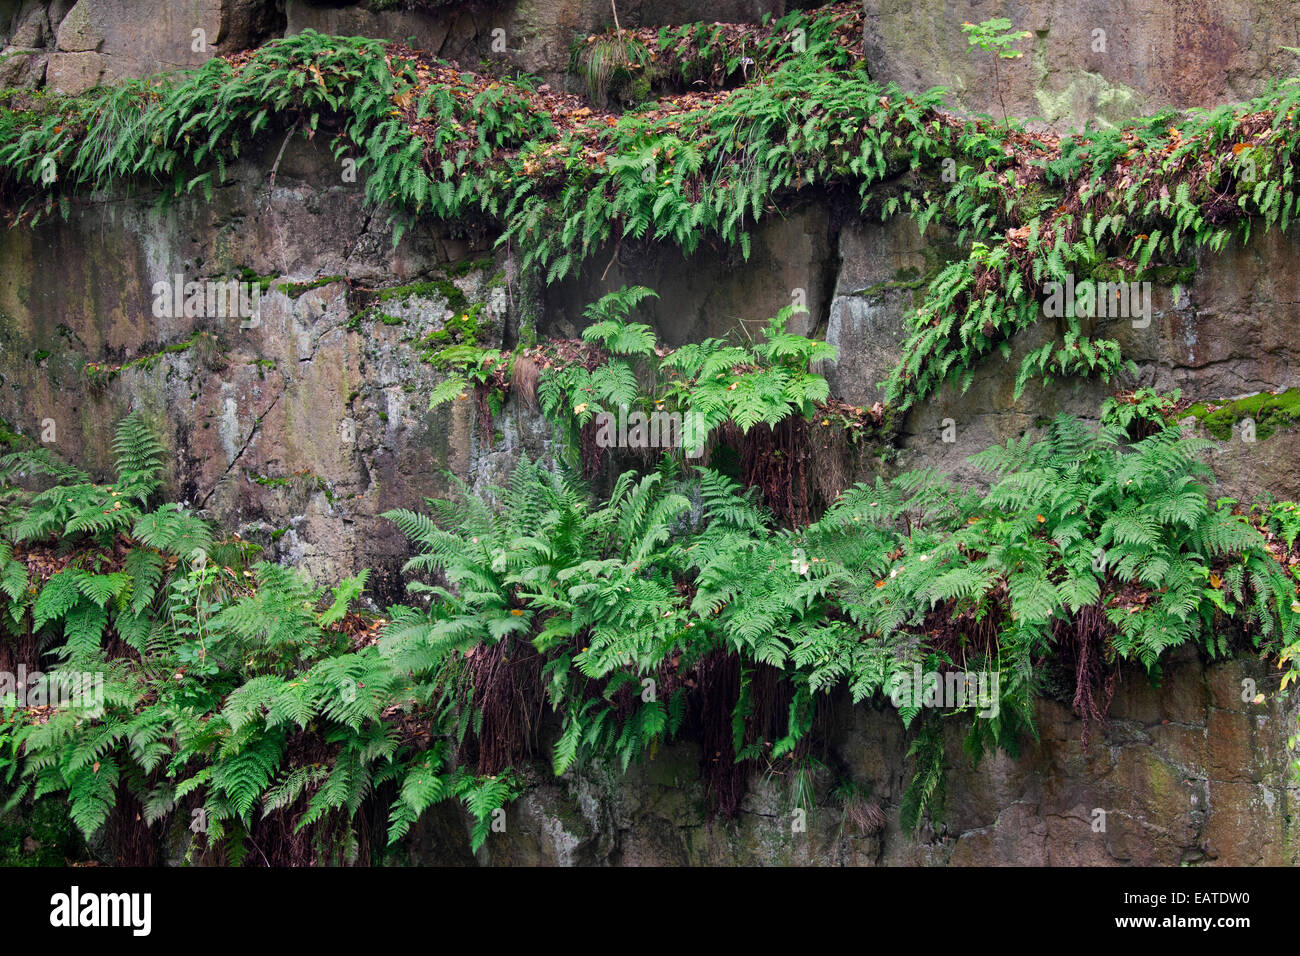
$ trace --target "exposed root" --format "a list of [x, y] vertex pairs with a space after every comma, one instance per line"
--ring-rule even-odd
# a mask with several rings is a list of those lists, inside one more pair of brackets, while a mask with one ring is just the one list
[[114, 849], [116, 864], [120, 866], [149, 867], [158, 865], [160, 856], [158, 842], [144, 818], [144, 809], [128, 786], [119, 786], [117, 796], [107, 822], [108, 845]]
[[715, 651], [701, 659], [696, 668], [698, 693], [700, 736], [702, 748], [702, 770], [706, 791], [706, 803], [710, 813], [717, 813], [728, 819], [735, 818], [745, 793], [749, 767], [736, 763], [731, 722], [740, 691], [740, 670], [738, 658], [724, 651]]
[[480, 715], [479, 732], [473, 739], [467, 738], [460, 755], [461, 762], [475, 762], [479, 775], [495, 775], [531, 754], [535, 749], [538, 706], [542, 659], [532, 647], [506, 638], [490, 645], [478, 646], [467, 652], [466, 659], [473, 686], [468, 703]]
[[732, 445], [741, 449], [741, 472], [743, 485], [759, 488], [777, 521], [788, 527], [798, 527], [812, 522], [812, 509], [809, 499], [807, 422], [797, 416], [790, 416], [774, 426], [757, 425], [744, 435], [732, 425], [725, 426]]
[[885, 830], [887, 822], [886, 816], [879, 804], [860, 797], [855, 797], [846, 802], [844, 808], [844, 823], [851, 826], [860, 833], [867, 835], [879, 833]]
[[1082, 743], [1086, 750], [1093, 723], [1104, 724], [1114, 692], [1118, 672], [1107, 659], [1112, 629], [1100, 604], [1082, 608], [1072, 622], [1059, 622], [1054, 629], [1054, 635], [1066, 656], [1073, 656], [1076, 685], [1073, 706], [1075, 713], [1083, 720]]

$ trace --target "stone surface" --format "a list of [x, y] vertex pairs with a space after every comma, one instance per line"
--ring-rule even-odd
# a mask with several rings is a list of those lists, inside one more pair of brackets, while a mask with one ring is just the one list
[[539, 334], [572, 337], [584, 326], [583, 309], [602, 295], [626, 285], [646, 285], [660, 295], [637, 310], [641, 320], [652, 324], [666, 343], [678, 345], [741, 330], [755, 338], [779, 310], [799, 300], [808, 310], [792, 316], [786, 328], [803, 335], [825, 324], [827, 292], [834, 280], [834, 239], [826, 206], [811, 203], [785, 209], [781, 215], [767, 217], [753, 228], [750, 260], [745, 261], [738, 249], [719, 249], [706, 242], [688, 258], [675, 245], [627, 242], [590, 257], [580, 274], [555, 284], [542, 292], [543, 312]]
[[50, 55], [46, 69], [45, 78], [48, 88], [57, 93], [75, 94], [94, 87], [105, 81], [107, 68], [107, 64], [103, 56], [95, 52], [56, 52]]
[[[350, 328], [348, 280], [359, 289], [445, 275], [448, 254], [474, 249], [421, 228], [394, 249], [389, 229], [362, 209], [360, 187], [340, 183], [327, 152], [296, 145], [286, 150], [274, 191], [264, 184], [268, 156], [232, 169], [232, 183], [216, 191], [210, 204], [195, 197], [159, 213], [144, 200], [80, 205], [70, 220], [4, 233], [0, 248], [0, 415], [34, 436], [47, 418], [55, 423], [58, 451], [103, 473], [112, 459], [108, 446], [115, 421], [137, 407], [160, 429], [174, 455], [169, 477], [170, 491], [325, 583], [370, 566], [379, 603], [401, 597], [400, 569], [408, 546], [392, 524], [376, 517], [392, 507], [418, 507], [424, 496], [446, 492], [445, 470], [470, 476], [472, 416], [467, 402], [427, 411], [427, 397], [439, 375], [420, 359], [414, 344], [448, 317], [446, 296], [431, 293], [388, 306], [393, 325], [371, 320]], [[237, 318], [155, 318], [153, 284], [180, 273], [190, 282], [245, 270], [302, 281], [335, 275], [344, 277], [292, 295], [272, 291], [263, 296], [259, 326], [245, 329]], [[448, 280], [471, 303], [484, 299], [494, 268], [489, 264]], [[103, 388], [92, 388], [82, 366], [87, 362], [128, 366]], [[76, 270], [59, 269], [79, 249]]]
[[[479, 304], [508, 275], [511, 313], [487, 323], [481, 341], [508, 344], [526, 320], [544, 334], [577, 335], [588, 303], [622, 284], [645, 283], [661, 294], [642, 311], [669, 344], [756, 331], [777, 310], [801, 297], [810, 310], [790, 328], [827, 338], [842, 354], [826, 371], [838, 398], [867, 405], [896, 359], [908, 308], [947, 253], [947, 237], [899, 219], [885, 225], [845, 217], [833, 198], [810, 190], [755, 226], [751, 258], [706, 242], [688, 259], [673, 247], [626, 242], [591, 257], [578, 276], [539, 293], [483, 234], [422, 222], [395, 247], [385, 211], [364, 209], [361, 185], [344, 183], [326, 147], [293, 140], [268, 181], [282, 138], [275, 134], [252, 147], [209, 201], [196, 195], [158, 211], [150, 195], [98, 196], [75, 203], [69, 218], [0, 234], [0, 417], [31, 436], [52, 420], [59, 452], [106, 475], [113, 424], [131, 408], [143, 409], [169, 445], [169, 491], [324, 583], [372, 567], [371, 596], [379, 605], [400, 598], [407, 541], [379, 514], [448, 490], [447, 469], [480, 489], [503, 483], [519, 458], [553, 455], [552, 436], [535, 411], [510, 404], [487, 432], [466, 402], [426, 409], [437, 375], [419, 356], [418, 341], [448, 319], [453, 298]], [[945, 815], [914, 836], [897, 823], [912, 735], [888, 708], [836, 702], [829, 756], [805, 830], [796, 829], [786, 782], [756, 775], [736, 821], [708, 820], [698, 744], [684, 739], [624, 774], [601, 766], [554, 781], [544, 763], [529, 770], [529, 789], [477, 858], [468, 852], [468, 822], [457, 807], [441, 806], [421, 820], [409, 848], [411, 861], [463, 864], [1295, 864], [1295, 788], [1283, 744], [1296, 727], [1296, 711], [1242, 692], [1245, 678], [1268, 690], [1273, 672], [1253, 657], [1210, 663], [1186, 648], [1168, 658], [1158, 684], [1138, 669], [1124, 669], [1108, 722], [1088, 739], [1070, 709], [1048, 698], [1037, 704], [1039, 738], [1014, 759], [1002, 753], [970, 765], [953, 730]], [[1030, 55], [1002, 74], [1008, 111], [1042, 112], [1050, 119], [1246, 96], [1276, 64], [1277, 3], [1236, 1], [1206, 12], [1182, 4], [1159, 24], [1143, 0], [1107, 40], [1121, 61], [1071, 59], [1076, 33], [1115, 16], [1093, 0], [1055, 0], [1042, 8], [1013, 5], [1006, 14], [1036, 32]], [[1200, 257], [1188, 289], [1155, 288], [1152, 326], [1099, 322], [1140, 365], [1139, 382], [1204, 401], [1296, 386], [1300, 258], [1295, 235], [1275, 231]], [[169, 65], [194, 65], [189, 30], [202, 26], [215, 50], [233, 49], [277, 29], [273, 7], [251, 0], [188, 0], [155, 17], [136, 0], [35, 3], [0, 5], [10, 35], [1, 80], [71, 90]], [[1032, 429], [1060, 410], [1091, 417], [1114, 387], [1074, 380], [1012, 394], [1018, 359], [1056, 331], [1046, 322], [1013, 339], [1011, 360], [985, 360], [965, 394], [949, 388], [919, 404], [902, 420], [896, 459], [879, 471], [936, 466], [973, 485], [984, 481], [967, 456]], [[605, 0], [525, 1], [389, 14], [289, 0], [285, 26], [406, 37], [468, 63], [491, 53], [492, 30], [504, 29], [510, 58], [534, 72], [562, 71], [572, 35], [606, 26]], [[911, 15], [892, 2], [868, 4], [869, 28], [890, 41], [874, 53], [873, 74], [917, 86], [947, 75], [969, 108], [990, 109], [971, 92], [986, 79], [966, 56], [959, 23], [1002, 13], [970, 3], [913, 5]], [[318, 285], [266, 295], [256, 327], [223, 317], [156, 317], [153, 284], [176, 274], [203, 280], [243, 271]], [[1300, 431], [1254, 443], [1218, 442], [1210, 458], [1222, 494], [1300, 497]], [[749, 16], [749, 0], [680, 3], [621, 3], [624, 25]], [[888, 822], [882, 834], [855, 833], [830, 789], [846, 779], [882, 807]], [[447, 283], [384, 306], [390, 320], [353, 323], [359, 291], [424, 280]], [[1199, 81], [1151, 68], [1180, 44], [1204, 54]], [[92, 387], [85, 363], [125, 367], [105, 385]], [[1037, 92], [1052, 109], [1028, 106]]]
[[[1188, 648], [1170, 656], [1158, 688], [1137, 668], [1126, 668], [1114, 719], [1084, 747], [1080, 722], [1064, 706], [1045, 699], [1038, 703], [1039, 742], [1026, 745], [1018, 759], [998, 753], [973, 766], [961, 753], [960, 733], [950, 735], [946, 809], [939, 823], [912, 836], [898, 829], [898, 806], [908, 775], [905, 755], [911, 736], [889, 707], [836, 703], [833, 736], [823, 761], [881, 805], [888, 821], [883, 834], [859, 834], [845, 821], [842, 806], [831, 794], [833, 774], [818, 773], [815, 805], [806, 817], [806, 829], [796, 828], [789, 786], [779, 778], [755, 774], [736, 820], [707, 819], [699, 775], [700, 753], [693, 743], [673, 744], [624, 775], [599, 766], [552, 781], [541, 764], [533, 778], [541, 782], [509, 810], [505, 832], [492, 834], [476, 861], [482, 865], [1045, 865], [1054, 866], [1219, 864], [1224, 865], [1297, 865], [1300, 853], [1291, 824], [1300, 790], [1289, 773], [1283, 735], [1298, 723], [1295, 702], [1242, 703], [1241, 676], [1258, 671], [1258, 661], [1207, 662]], [[416, 825], [418, 854], [423, 862], [464, 861], [465, 827], [450, 826], [441, 812]], [[1223, 759], [1195, 760], [1206, 746]]]
[[13, 8], [12, 13], [6, 14], [6, 10], [0, 9], [0, 24], [8, 20], [7, 38], [10, 45], [21, 48], [41, 48], [47, 45], [52, 35], [52, 30], [46, 5], [36, 0], [24, 0], [21, 4], [9, 4]]
[[148, 0], [60, 0], [43, 4], [26, 3], [16, 15], [11, 44], [34, 47], [48, 44], [54, 48], [46, 79], [52, 91], [77, 94], [99, 83], [150, 75], [157, 72], [199, 66], [213, 55], [246, 48], [283, 31], [284, 17], [274, 0], [174, 0], [161, 4]]
[[[485, 60], [504, 59], [511, 67], [538, 75], [550, 83], [564, 83], [570, 59], [570, 48], [575, 38], [614, 26], [608, 0], [504, 0], [484, 5], [451, 3], [426, 9], [369, 11], [364, 5], [320, 3], [309, 0], [286, 0], [287, 34], [308, 30], [404, 40], [414, 36], [416, 46], [469, 67]], [[619, 22], [624, 27], [673, 25], [703, 20], [734, 22], [758, 20], [765, 12], [779, 17], [796, 4], [752, 0], [624, 0], [618, 4]]]
[[[1089, 118], [1105, 123], [1167, 107], [1205, 106], [1251, 98], [1276, 77], [1295, 74], [1299, 61], [1281, 47], [1297, 45], [1294, 4], [1288, 0], [1229, 0], [1211, 5], [1192, 0], [1133, 0], [1120, 6], [1106, 0], [1020, 0], [992, 4], [979, 0], [866, 0], [866, 52], [872, 77], [912, 89], [946, 86], [960, 106], [974, 112], [1039, 118], [1056, 127], [1081, 127]], [[970, 47], [961, 25], [1001, 16], [1011, 19], [1015, 28], [1034, 34], [1016, 45], [1025, 56], [1006, 61]]]
[[932, 273], [937, 256], [936, 245], [941, 248], [946, 238], [933, 229], [923, 238], [913, 223], [900, 216], [880, 227], [858, 220], [849, 221], [840, 232], [838, 252], [840, 263], [828, 317], [826, 341], [840, 349], [836, 362], [826, 364], [825, 373], [836, 395], [851, 404], [868, 405], [885, 397], [880, 385], [897, 363], [900, 346], [906, 338], [905, 314], [916, 305]]
[[10, 88], [33, 89], [39, 88], [45, 83], [48, 54], [42, 50], [9, 46], [0, 51], [0, 87]]
[[[400, 9], [373, 11], [357, 5], [345, 6], [318, 5], [297, 0], [288, 0], [286, 7], [286, 34], [291, 35], [310, 29], [318, 32], [346, 36], [361, 36], [392, 39], [408, 42], [414, 36], [414, 47], [443, 55], [444, 45], [455, 22], [462, 18], [473, 26], [481, 13], [452, 10], [429, 12]], [[463, 56], [470, 50], [463, 49], [456, 52]]]

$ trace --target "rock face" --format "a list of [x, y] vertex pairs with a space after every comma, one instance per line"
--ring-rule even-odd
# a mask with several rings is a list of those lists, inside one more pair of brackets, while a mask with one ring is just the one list
[[283, 30], [283, 20], [276, 3], [265, 0], [170, 0], [166, 3], [141, 0], [23, 0], [0, 9], [0, 25], [8, 26], [8, 44], [0, 55], [0, 78], [4, 85], [32, 88], [44, 85], [55, 92], [78, 93], [102, 83], [150, 75], [165, 70], [199, 66], [214, 55], [243, 49]]
[[[1290, 774], [1283, 728], [1296, 726], [1296, 708], [1249, 703], [1270, 676], [1259, 661], [1237, 660], [1209, 663], [1188, 652], [1171, 655], [1158, 688], [1137, 671], [1124, 670], [1104, 732], [1094, 727], [1085, 747], [1081, 722], [1060, 702], [1041, 700], [1037, 712], [1038, 740], [1027, 745], [1017, 760], [1000, 753], [973, 766], [961, 753], [961, 734], [950, 734], [944, 825], [912, 835], [898, 830], [898, 804], [911, 771], [905, 758], [910, 736], [893, 711], [838, 702], [831, 723], [838, 727], [824, 753], [814, 753], [826, 768], [815, 775], [812, 804], [797, 813], [789, 780], [755, 774], [738, 816], [730, 821], [707, 817], [699, 748], [688, 743], [667, 748], [623, 776], [616, 768], [593, 768], [555, 782], [543, 765], [532, 769], [535, 785], [506, 812], [505, 829], [492, 834], [476, 859], [482, 865], [1187, 865], [1296, 865], [1300, 850], [1292, 822], [1300, 791]], [[422, 821], [412, 841], [411, 859], [469, 864], [466, 822], [446, 811]], [[831, 789], [837, 777], [882, 809], [887, 825], [879, 832], [863, 832]]]
[[[475, 314], [481, 343], [511, 345], [524, 330], [573, 336], [588, 302], [625, 284], [645, 283], [661, 294], [645, 313], [669, 344], [758, 328], [793, 301], [809, 308], [790, 328], [827, 338], [841, 353], [825, 370], [837, 398], [869, 405], [898, 356], [907, 311], [945, 259], [950, 238], [898, 218], [884, 225], [845, 215], [839, 199], [811, 191], [755, 227], [751, 259], [705, 244], [688, 259], [675, 248], [625, 244], [592, 257], [579, 276], [542, 291], [526, 284], [492, 237], [426, 221], [394, 245], [387, 212], [364, 209], [362, 185], [346, 182], [327, 149], [306, 142], [273, 136], [248, 153], [210, 202], [194, 197], [158, 211], [150, 195], [97, 196], [74, 204], [69, 218], [0, 233], [0, 419], [106, 475], [113, 424], [132, 408], [143, 409], [170, 445], [170, 491], [324, 584], [369, 567], [376, 605], [400, 599], [407, 543], [381, 513], [448, 491], [447, 471], [481, 488], [503, 480], [519, 457], [551, 454], [550, 434], [534, 412], [511, 406], [488, 428], [467, 402], [426, 409], [439, 374], [421, 357], [423, 339], [454, 317]], [[1086, 864], [1297, 863], [1286, 741], [1297, 729], [1296, 711], [1252, 703], [1243, 680], [1267, 687], [1263, 665], [1250, 658], [1211, 662], [1187, 653], [1169, 659], [1159, 685], [1125, 670], [1107, 726], [1089, 739], [1067, 706], [1046, 698], [1038, 704], [1039, 741], [975, 767], [952, 757], [944, 827], [914, 838], [897, 830], [910, 736], [892, 711], [838, 703], [806, 830], [795, 830], [788, 783], [756, 777], [737, 821], [708, 820], [698, 745], [683, 741], [626, 774], [599, 767], [555, 781], [545, 768], [477, 858], [469, 854], [464, 817], [445, 807], [422, 821], [410, 845], [416, 862], [612, 864], [667, 863]], [[75, 89], [106, 79], [188, 64], [282, 30], [315, 29], [405, 37], [462, 59], [491, 54], [492, 30], [504, 29], [509, 55], [534, 72], [563, 69], [571, 34], [604, 26], [604, 1], [428, 5], [418, 13], [289, 1], [279, 23], [275, 5], [245, 0], [186, 0], [158, 16], [144, 0], [0, 3], [9, 45], [0, 69], [7, 84]], [[1178, 17], [1148, 16], [1146, 0], [1114, 27], [1106, 5], [1062, 1], [1010, 10], [1014, 22], [1036, 31], [1030, 55], [1001, 74], [1008, 111], [1052, 115], [1033, 96], [1088, 114], [1215, 102], [1249, 94], [1278, 63], [1283, 3], [1177, 4]], [[1300, 248], [1294, 227], [1204, 255], [1181, 284], [1154, 288], [1151, 325], [1115, 320], [1109, 327], [1140, 366], [1140, 381], [1199, 402], [1300, 386], [1295, 320], [1300, 304]], [[978, 484], [969, 454], [1033, 428], [1059, 411], [1095, 416], [1107, 387], [1071, 380], [1012, 395], [1018, 359], [1054, 331], [1045, 322], [1013, 340], [1011, 358], [983, 362], [968, 392], [948, 389], [919, 404], [902, 420], [896, 461], [866, 466], [857, 478], [933, 466]], [[966, 56], [959, 22], [995, 12], [928, 3], [868, 3], [873, 74], [912, 86], [950, 82], [971, 109], [989, 109], [982, 66]], [[1211, 460], [1224, 495], [1300, 497], [1300, 431], [1284, 429], [1263, 440], [1219, 440]], [[266, 287], [256, 317], [159, 309], [177, 275], [186, 282], [244, 281]], [[750, 0], [708, 8], [683, 0], [678, 4], [620, 3], [624, 24], [753, 17]], [[883, 832], [858, 833], [831, 791], [832, 777], [847, 781], [886, 813]], [[1095, 22], [1106, 34], [1114, 62], [1073, 53]], [[1196, 82], [1181, 75], [1184, 48], [1205, 50]], [[192, 30], [204, 29], [209, 52], [193, 51]]]
[[[442, 326], [454, 303], [462, 312], [488, 299], [488, 282], [498, 271], [486, 249], [422, 229], [394, 249], [390, 229], [362, 208], [360, 185], [343, 183], [327, 151], [287, 148], [273, 190], [265, 182], [274, 153], [231, 170], [233, 179], [207, 203], [196, 199], [159, 214], [145, 201], [92, 202], [66, 222], [0, 236], [0, 339], [4, 416], [34, 436], [44, 429], [60, 452], [104, 472], [112, 460], [108, 445], [114, 423], [132, 408], [142, 408], [166, 436], [175, 454], [170, 490], [286, 561], [301, 565], [322, 582], [374, 566], [381, 597], [398, 598], [405, 541], [379, 513], [446, 490], [445, 469], [468, 476], [472, 443], [468, 403], [427, 411], [428, 394], [437, 377], [419, 357], [416, 342]], [[156, 283], [226, 280], [239, 275], [296, 279], [298, 285], [262, 293], [256, 322], [240, 315], [156, 316]], [[399, 284], [417, 277], [441, 279], [383, 304], [382, 315], [361, 317], [349, 305], [349, 289]], [[446, 277], [450, 262], [462, 264], [456, 275]]]
[[[1249, 99], [1278, 77], [1293, 75], [1298, 59], [1282, 46], [1296, 46], [1294, 4], [1288, 0], [1229, 0], [1209, 5], [1191, 0], [1136, 0], [1120, 5], [1101, 0], [1046, 0], [989, 5], [978, 0], [866, 0], [866, 51], [873, 78], [897, 82], [905, 89], [948, 87], [957, 102], [973, 112], [1041, 118], [1052, 126], [1078, 127], [1091, 118], [1103, 123], [1168, 107], [1185, 108]], [[1007, 16], [1016, 28], [1033, 34], [1015, 46], [1026, 55], [1007, 61], [971, 48], [960, 24]]]
[[[775, 313], [800, 281], [810, 289], [808, 327], [839, 345], [842, 358], [828, 371], [838, 396], [865, 403], [892, 363], [915, 287], [933, 270], [937, 236], [922, 242], [911, 223], [838, 222], [827, 201], [812, 201], [758, 227], [750, 263], [706, 251], [686, 261], [674, 250], [627, 248], [538, 297], [535, 315], [522, 312], [530, 298], [488, 240], [464, 239], [427, 223], [393, 247], [386, 215], [363, 210], [359, 186], [343, 182], [328, 153], [298, 140], [285, 150], [272, 189], [266, 172], [279, 148], [279, 136], [238, 167], [210, 203], [188, 200], [159, 213], [147, 197], [99, 199], [75, 207], [70, 218], [0, 235], [0, 387], [0, 416], [35, 437], [51, 422], [58, 451], [105, 472], [113, 423], [131, 408], [145, 409], [174, 450], [171, 487], [184, 500], [325, 583], [370, 566], [376, 603], [400, 599], [407, 543], [379, 514], [446, 491], [445, 469], [481, 486], [503, 480], [518, 457], [549, 454], [547, 431], [534, 414], [509, 406], [489, 435], [466, 403], [425, 410], [437, 373], [420, 358], [419, 340], [507, 283], [507, 315], [484, 314], [484, 341], [510, 340], [524, 321], [555, 334], [575, 334], [580, 306], [626, 282], [646, 282], [662, 292], [651, 317], [672, 342], [714, 335]], [[1082, 747], [1082, 728], [1067, 706], [1045, 699], [1038, 706], [1039, 738], [1016, 760], [1001, 754], [976, 767], [952, 757], [944, 828], [915, 837], [898, 832], [909, 736], [893, 711], [838, 704], [825, 764], [879, 804], [889, 822], [883, 833], [856, 834], [823, 778], [805, 831], [794, 831], [787, 783], [757, 778], [736, 822], [707, 820], [697, 745], [678, 743], [628, 774], [589, 772], [555, 782], [544, 769], [478, 858], [468, 855], [465, 821], [452, 809], [430, 816], [411, 845], [417, 860], [492, 863], [884, 863], [1296, 863], [1285, 739], [1297, 729], [1296, 713], [1242, 701], [1243, 679], [1268, 680], [1259, 661], [1206, 662], [1186, 654], [1169, 660], [1159, 688], [1138, 671], [1126, 671], [1105, 729]], [[1157, 290], [1151, 327], [1119, 330], [1145, 381], [1199, 398], [1294, 386], [1294, 339], [1285, 332], [1300, 289], [1300, 255], [1293, 238], [1273, 233], [1204, 260], [1185, 291]], [[902, 424], [900, 458], [887, 469], [935, 466], [979, 482], [965, 455], [1021, 433], [1058, 409], [1094, 415], [1107, 389], [1095, 382], [1064, 382], [1011, 398], [1016, 358], [1048, 331], [1040, 326], [1017, 339], [1012, 360], [986, 361], [966, 395], [944, 392], [914, 409]], [[158, 317], [154, 284], [180, 274], [187, 281], [239, 274], [288, 280], [263, 294], [258, 322], [223, 316]], [[1296, 495], [1296, 432], [1285, 430], [1253, 444], [1224, 440], [1211, 462], [1230, 493]], [[367, 289], [416, 283], [366, 313], [360, 307]]]
[[[322, 33], [396, 39], [472, 68], [485, 60], [563, 84], [574, 39], [614, 25], [609, 0], [485, 0], [478, 2], [431, 0], [410, 3], [340, 2], [333, 0], [76, 0], [6, 0], [0, 4], [0, 37], [8, 37], [0, 54], [0, 85], [30, 88], [46, 86], [57, 92], [78, 93], [102, 83], [201, 64], [211, 57], [254, 46], [267, 39], [312, 29]], [[766, 12], [778, 17], [799, 4], [753, 0], [624, 0], [619, 5], [619, 23], [625, 27], [672, 25], [702, 20], [731, 22], [756, 21]]]
[[896, 363], [899, 348], [906, 336], [902, 318], [917, 302], [928, 281], [922, 277], [932, 272], [937, 259], [936, 242], [941, 247], [943, 239], [932, 232], [926, 241], [911, 222], [896, 218], [880, 229], [859, 221], [848, 222], [840, 232], [837, 252], [840, 263], [827, 320], [826, 341], [841, 350], [837, 361], [828, 365], [826, 373], [835, 393], [849, 403], [867, 405], [884, 397], [880, 386]]
[[786, 326], [790, 331], [807, 335], [825, 318], [828, 291], [835, 283], [834, 232], [826, 203], [807, 203], [784, 209], [781, 216], [764, 220], [755, 232], [749, 260], [745, 262], [738, 249], [718, 249], [706, 244], [687, 257], [675, 245], [622, 246], [595, 254], [581, 275], [545, 289], [538, 330], [542, 335], [576, 336], [584, 323], [581, 315], [586, 306], [601, 295], [626, 285], [645, 285], [660, 294], [638, 313], [655, 327], [663, 340], [674, 346], [742, 329], [757, 338], [769, 319], [786, 306], [801, 305], [807, 310], [793, 314]]

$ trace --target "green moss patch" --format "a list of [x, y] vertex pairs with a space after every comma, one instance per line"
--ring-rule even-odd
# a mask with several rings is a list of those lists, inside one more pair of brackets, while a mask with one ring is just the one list
[[1294, 427], [1300, 420], [1300, 389], [1293, 388], [1280, 393], [1265, 392], [1239, 399], [1223, 402], [1202, 402], [1189, 407], [1185, 414], [1193, 416], [1204, 425], [1207, 431], [1217, 440], [1231, 440], [1234, 427], [1248, 417], [1255, 422], [1257, 440], [1267, 439], [1277, 431]]
[[361, 308], [350, 317], [346, 327], [354, 331], [359, 329], [363, 321], [378, 321], [391, 326], [402, 324], [405, 320], [381, 308], [386, 303], [403, 303], [415, 298], [442, 299], [453, 312], [464, 313], [469, 308], [468, 299], [464, 292], [449, 279], [439, 279], [363, 292], [357, 297]]
[[119, 365], [91, 362], [85, 364], [83, 371], [89, 380], [92, 387], [103, 387], [118, 377], [121, 373], [135, 369], [152, 369], [165, 355], [186, 351], [196, 345], [203, 339], [210, 337], [204, 332], [197, 332], [188, 339], [165, 347], [155, 352], [141, 356]]
[[15, 431], [10, 422], [0, 417], [0, 448], [9, 451], [30, 447], [33, 443], [24, 436]]
[[245, 267], [239, 270], [238, 275], [239, 279], [252, 285], [256, 285], [263, 293], [269, 290], [278, 277], [276, 274], [259, 275], [256, 271], [249, 267]]
[[68, 866], [69, 862], [87, 859], [89, 855], [85, 842], [66, 810], [66, 805], [54, 800], [44, 800], [33, 803], [24, 801], [22, 805], [0, 817], [0, 866], [9, 867], [27, 866], [52, 867]]
[[443, 279], [428, 281], [379, 290], [376, 297], [379, 302], [398, 300], [404, 301], [413, 298], [445, 298], [449, 309], [457, 310], [463, 308], [467, 301], [465, 294], [452, 281]]
[[[924, 289], [929, 283], [929, 278], [912, 278], [910, 279], [898, 279], [884, 280], [873, 284], [861, 290], [857, 290], [852, 294], [869, 298], [878, 296], [892, 290], [913, 290]], [[899, 270], [900, 272], [908, 271], [913, 273], [917, 270]]]
[[447, 267], [447, 275], [452, 278], [460, 278], [468, 275], [473, 272], [486, 272], [494, 267], [494, 260], [490, 255], [474, 259], [466, 259]]
[[252, 360], [248, 364], [253, 366], [257, 369], [259, 380], [265, 380], [265, 373], [269, 370], [274, 370], [276, 367], [276, 362], [271, 359], [260, 358]]
[[338, 282], [347, 282], [346, 277], [337, 275], [331, 275], [304, 282], [282, 282], [276, 283], [271, 287], [282, 293], [291, 298], [296, 298], [306, 292]]
[[484, 303], [475, 303], [463, 312], [447, 320], [442, 328], [429, 333], [418, 343], [422, 360], [437, 365], [440, 353], [445, 349], [462, 345], [477, 347], [483, 331], [479, 321], [484, 309]]

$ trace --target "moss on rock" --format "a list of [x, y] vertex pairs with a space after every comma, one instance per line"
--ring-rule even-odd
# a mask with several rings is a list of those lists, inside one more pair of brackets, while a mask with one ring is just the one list
[[1257, 440], [1265, 440], [1279, 430], [1294, 427], [1300, 420], [1300, 389], [1292, 388], [1280, 393], [1264, 392], [1238, 399], [1219, 402], [1207, 401], [1190, 406], [1185, 414], [1196, 418], [1214, 438], [1225, 441], [1231, 439], [1235, 427], [1245, 419], [1254, 420]]

